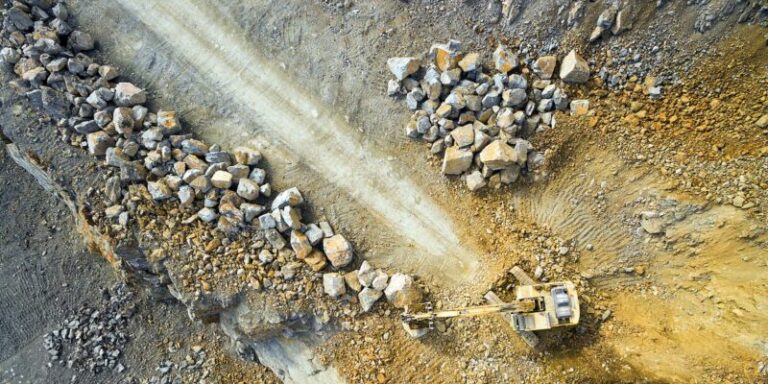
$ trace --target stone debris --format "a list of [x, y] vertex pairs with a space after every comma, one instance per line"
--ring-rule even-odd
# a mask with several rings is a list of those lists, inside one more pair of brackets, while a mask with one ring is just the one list
[[126, 368], [121, 361], [124, 347], [130, 338], [127, 332], [127, 326], [135, 311], [131, 293], [125, 284], [119, 283], [108, 290], [104, 289], [102, 293], [103, 301], [95, 307], [86, 304], [70, 315], [52, 331], [43, 337], [43, 343], [51, 363], [56, 363], [79, 372], [89, 371], [95, 373], [110, 370], [117, 373], [122, 373]]
[[[562, 83], [584, 83], [590, 78], [589, 64], [573, 50], [563, 59], [558, 80], [553, 79], [558, 61], [557, 56], [551, 55], [519, 61], [517, 52], [500, 44], [493, 53], [493, 72], [485, 72], [478, 53], [462, 54], [460, 42], [452, 40], [445, 44], [434, 44], [430, 50], [427, 63], [402, 79], [391, 80], [389, 88], [407, 89], [406, 106], [414, 112], [405, 129], [407, 138], [428, 142], [431, 154], [442, 158], [442, 174], [449, 176], [460, 176], [470, 190], [477, 191], [489, 185], [495, 188], [521, 180], [519, 176], [540, 173], [539, 166], [544, 163], [543, 154], [535, 149], [528, 140], [538, 133], [555, 128], [555, 113], [577, 109], [579, 114], [587, 114], [583, 109], [585, 103], [588, 111], [588, 101], [572, 103], [562, 87]], [[517, 145], [522, 139], [527, 145]]]
[[[117, 238], [135, 230], [160, 235], [157, 228], [145, 229], [149, 221], [160, 223], [167, 231], [162, 242], [190, 250], [182, 264], [189, 265], [174, 284], [175, 288], [199, 295], [216, 291], [212, 284], [228, 284], [232, 281], [256, 289], [310, 296], [322, 278], [324, 292], [335, 298], [360, 293], [360, 304], [368, 312], [389, 285], [389, 277], [383, 270], [374, 270], [365, 290], [356, 272], [340, 270], [352, 266], [355, 252], [350, 242], [322, 219], [314, 223], [304, 221], [305, 198], [296, 187], [274, 192], [264, 169], [258, 167], [263, 157], [257, 149], [242, 146], [230, 151], [194, 138], [174, 109], [150, 110], [147, 106], [148, 92], [123, 78], [115, 67], [101, 64], [87, 53], [97, 46], [91, 35], [73, 28], [68, 23], [69, 12], [63, 3], [51, 1], [46, 10], [13, 5], [5, 15], [0, 60], [19, 77], [14, 82], [31, 103], [53, 119], [63, 141], [88, 150], [103, 166], [105, 184], [94, 196], [91, 215], [99, 230]], [[437, 68], [423, 90], [411, 77], [421, 70], [420, 60], [413, 58], [396, 58], [388, 61], [389, 68], [398, 79], [391, 88], [393, 95], [406, 90], [416, 108], [440, 98], [443, 85], [454, 87], [461, 83], [462, 68], [479, 73], [479, 55], [461, 56], [455, 42], [435, 49]], [[60, 331], [49, 338], [51, 355], [80, 364], [78, 358], [65, 356], [58, 339], [87, 341], [91, 332]], [[122, 371], [125, 367], [116, 362], [118, 353], [98, 362], [88, 364], [90, 368], [106, 367]], [[463, 100], [457, 93], [453, 104], [458, 111], [467, 104], [476, 105], [480, 100]], [[438, 129], [427, 120], [419, 136], [432, 134], [437, 139]], [[89, 358], [104, 358], [103, 349], [77, 354]], [[173, 243], [180, 233], [186, 245]], [[470, 126], [471, 138], [476, 142], [478, 134]], [[114, 329], [111, 323], [93, 332]], [[100, 320], [102, 316], [91, 311], [86, 314]], [[150, 257], [161, 261], [165, 256]]]

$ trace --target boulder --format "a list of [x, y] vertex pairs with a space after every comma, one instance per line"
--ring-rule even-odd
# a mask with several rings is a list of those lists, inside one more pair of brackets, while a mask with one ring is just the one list
[[360, 282], [358, 276], [358, 271], [353, 270], [343, 275], [346, 283], [349, 288], [356, 292], [357, 292], [361, 291], [363, 287]]
[[345, 293], [345, 281], [343, 276], [338, 273], [324, 273], [323, 276], [323, 282], [324, 292], [331, 297], [335, 298], [339, 297]]
[[214, 187], [223, 189], [227, 189], [231, 186], [232, 182], [232, 175], [228, 172], [219, 170], [214, 173], [211, 178], [211, 183]]
[[445, 151], [442, 167], [442, 173], [446, 175], [459, 175], [469, 169], [473, 160], [473, 153], [469, 150], [465, 149], [461, 149], [455, 146], [450, 146]]
[[455, 144], [460, 148], [471, 146], [474, 142], [475, 133], [472, 124], [467, 124], [456, 129], [451, 132], [451, 136], [452, 136]]
[[370, 311], [377, 300], [382, 297], [383, 293], [381, 291], [371, 288], [366, 287], [362, 289], [358, 295], [358, 298], [362, 308], [362, 312], [366, 312]]
[[469, 190], [473, 192], [477, 191], [485, 187], [488, 184], [480, 171], [475, 170], [475, 171], [471, 173], [466, 176], [466, 183]]
[[272, 203], [272, 209], [279, 209], [289, 205], [294, 207], [302, 204], [304, 201], [303, 197], [297, 188], [293, 187], [282, 192], [278, 194], [275, 198]]
[[560, 68], [560, 78], [567, 83], [584, 83], [589, 80], [590, 72], [589, 66], [585, 59], [582, 58], [575, 50], [571, 50], [565, 57], [562, 62]]
[[107, 148], [115, 146], [115, 140], [111, 137], [104, 131], [98, 131], [90, 133], [86, 136], [86, 140], [88, 145], [88, 150], [91, 155], [98, 156], [105, 156]]
[[479, 61], [480, 57], [478, 53], [469, 53], [462, 58], [458, 63], [458, 64], [462, 71], [466, 72], [470, 72], [479, 69]]
[[385, 289], [384, 288], [384, 293], [388, 301], [391, 303], [395, 300], [395, 296], [402, 291], [407, 288], [409, 288], [413, 285], [413, 281], [412, 277], [401, 273], [396, 273], [390, 278], [389, 283]]
[[518, 157], [514, 149], [506, 143], [500, 140], [495, 140], [485, 147], [479, 156], [481, 162], [487, 167], [492, 170], [499, 170], [508, 168], [517, 163]]
[[455, 68], [462, 57], [461, 53], [459, 52], [461, 48], [461, 42], [454, 40], [449, 40], [449, 42], [445, 44], [434, 44], [430, 49], [429, 56], [430, 58], [440, 71], [446, 71]]
[[305, 234], [301, 232], [296, 230], [291, 230], [290, 244], [298, 259], [303, 259], [307, 257], [313, 250], [312, 246], [310, 242]]
[[249, 201], [253, 201], [257, 199], [259, 195], [259, 185], [254, 181], [250, 179], [244, 178], [240, 178], [238, 183], [237, 192], [238, 195]]
[[401, 81], [418, 70], [420, 66], [419, 62], [416, 58], [410, 57], [394, 57], [387, 60], [387, 66], [392, 74], [396, 77], [397, 80]]
[[234, 156], [237, 163], [246, 165], [253, 166], [257, 165], [261, 160], [262, 156], [260, 152], [254, 149], [246, 147], [238, 147], [234, 149]]
[[318, 272], [324, 269], [327, 265], [327, 259], [323, 253], [318, 250], [314, 250], [303, 260], [313, 271]]
[[500, 72], [505, 74], [514, 69], [518, 67], [519, 64], [517, 55], [513, 53], [504, 45], [499, 45], [496, 49], [493, 54], [493, 60], [495, 68]]
[[555, 69], [557, 62], [556, 56], [542, 56], [535, 61], [533, 67], [534, 73], [542, 79], [547, 80], [551, 79]]
[[328, 259], [334, 268], [340, 268], [349, 264], [353, 259], [354, 253], [351, 245], [342, 235], [338, 234], [323, 240], [323, 247]]
[[115, 92], [114, 101], [117, 106], [126, 107], [130, 107], [141, 104], [146, 103], [146, 92], [142, 89], [137, 87], [131, 83], [125, 82], [120, 82], [115, 87]]
[[360, 267], [357, 272], [358, 279], [361, 286], [365, 287], [369, 287], [372, 285], [373, 281], [376, 276], [376, 272], [367, 260], [362, 262]]
[[570, 106], [570, 111], [571, 115], [580, 116], [586, 115], [589, 110], [589, 104], [590, 106], [589, 100], [585, 99], [575, 100], [571, 101]]

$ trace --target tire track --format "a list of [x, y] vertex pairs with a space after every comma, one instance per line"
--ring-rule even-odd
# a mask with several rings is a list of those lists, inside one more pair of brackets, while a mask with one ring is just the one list
[[303, 164], [367, 208], [367, 215], [387, 226], [399, 236], [404, 246], [415, 248], [408, 265], [418, 266], [416, 273], [437, 275], [455, 285], [477, 281], [480, 270], [477, 255], [462, 244], [454, 227], [454, 223], [424, 190], [408, 179], [399, 176], [398, 168], [383, 153], [362, 143], [359, 133], [310, 95], [305, 94], [299, 84], [290, 83], [283, 73], [257, 51], [238, 27], [224, 18], [214, 5], [198, 0], [117, 0], [118, 4], [164, 41], [164, 49], [172, 50], [206, 77], [200, 80], [215, 85], [217, 90], [242, 107], [265, 134], [292, 150]]

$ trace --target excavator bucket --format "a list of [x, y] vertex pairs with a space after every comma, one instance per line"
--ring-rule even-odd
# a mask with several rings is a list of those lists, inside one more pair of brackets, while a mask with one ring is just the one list
[[[525, 342], [532, 348], [536, 348], [539, 344], [539, 340], [538, 336], [534, 333], [530, 331], [518, 330], [515, 324], [514, 314], [506, 312], [501, 312], [500, 315], [516, 330], [523, 340]], [[496, 294], [489, 290], [484, 297], [490, 304], [499, 305], [504, 303]]]

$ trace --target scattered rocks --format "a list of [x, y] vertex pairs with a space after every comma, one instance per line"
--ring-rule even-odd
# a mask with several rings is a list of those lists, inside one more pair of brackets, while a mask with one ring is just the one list
[[[540, 173], [540, 165], [544, 163], [542, 153], [535, 150], [528, 140], [534, 135], [555, 126], [554, 112], [567, 111], [570, 105], [581, 114], [584, 106], [588, 107], [588, 101], [571, 104], [567, 95], [552, 79], [558, 61], [556, 56], [544, 56], [521, 63], [516, 53], [506, 46], [500, 44], [493, 54], [494, 73], [484, 73], [477, 53], [461, 54], [460, 42], [451, 40], [448, 44], [433, 44], [429, 54], [429, 62], [420, 70], [415, 70], [404, 78], [396, 80], [398, 86], [409, 83], [406, 101], [408, 108], [415, 111], [405, 129], [408, 138], [428, 142], [431, 154], [442, 157], [442, 174], [449, 176], [461, 176], [470, 190], [479, 190], [489, 184], [496, 188], [519, 180], [521, 174]], [[560, 73], [563, 82], [582, 83], [589, 79], [590, 70], [585, 60], [573, 50], [564, 60]], [[527, 145], [516, 146], [519, 140], [526, 141]], [[533, 63], [528, 69], [526, 62]]]
[[134, 313], [134, 306], [132, 302], [132, 295], [125, 284], [116, 284], [109, 290], [103, 290], [103, 300], [97, 308], [87, 305], [83, 305], [74, 313], [70, 315], [58, 326], [54, 330], [43, 337], [44, 346], [52, 363], [56, 363], [81, 372], [88, 370], [94, 373], [110, 370], [117, 373], [123, 372], [126, 368], [121, 362], [123, 349], [130, 338], [127, 332], [127, 326]]

